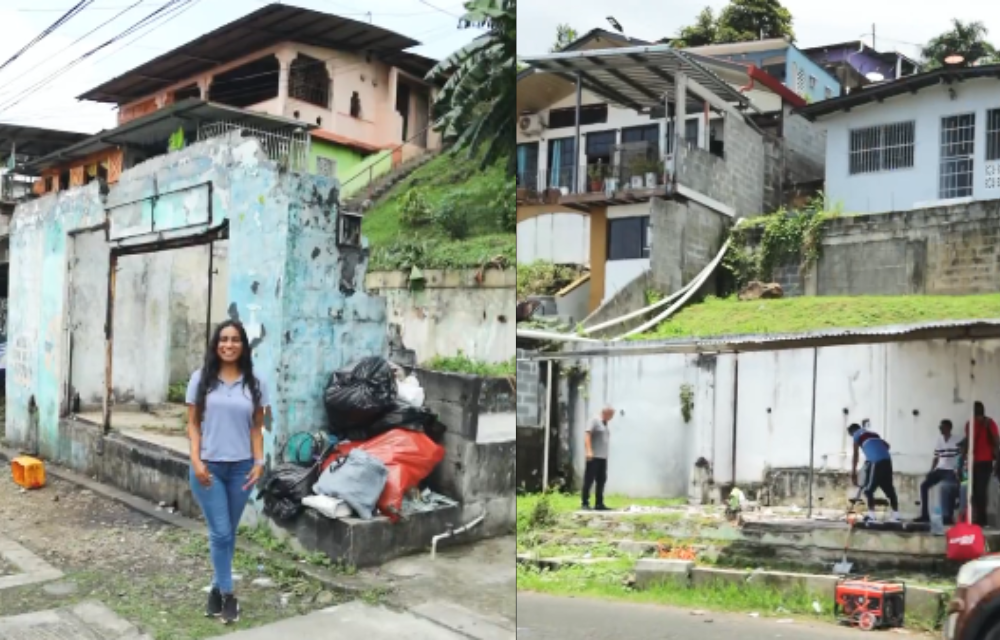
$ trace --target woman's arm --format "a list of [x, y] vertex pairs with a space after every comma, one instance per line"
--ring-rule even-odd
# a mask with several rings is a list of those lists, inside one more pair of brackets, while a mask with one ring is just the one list
[[200, 484], [206, 487], [210, 486], [213, 478], [201, 458], [201, 443], [202, 439], [201, 422], [198, 415], [197, 406], [197, 398], [200, 379], [200, 371], [193, 374], [189, 382], [186, 397], [188, 416], [187, 432], [190, 443], [190, 456], [191, 468]]

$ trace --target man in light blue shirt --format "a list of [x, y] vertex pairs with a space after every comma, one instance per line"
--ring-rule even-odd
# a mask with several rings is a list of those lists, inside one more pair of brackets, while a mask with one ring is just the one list
[[[898, 500], [893, 481], [893, 468], [889, 445], [876, 433], [867, 428], [869, 424], [865, 419], [865, 428], [858, 424], [853, 424], [847, 429], [854, 441], [854, 447], [852, 467], [852, 483], [861, 487], [866, 498], [868, 507], [868, 515], [864, 518], [865, 523], [875, 522], [875, 503], [874, 494], [877, 489], [881, 489], [889, 501], [892, 511], [890, 522], [900, 522]], [[863, 485], [859, 485], [857, 470], [859, 455], [863, 450], [866, 458], [865, 471], [866, 478]]]

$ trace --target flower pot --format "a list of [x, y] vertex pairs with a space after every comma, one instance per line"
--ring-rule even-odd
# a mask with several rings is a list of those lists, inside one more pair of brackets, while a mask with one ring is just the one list
[[602, 181], [599, 179], [591, 179], [590, 184], [590, 192], [597, 192], [601, 191]]
[[646, 188], [656, 188], [658, 185], [658, 174], [653, 172], [647, 172], [645, 175], [645, 184]]
[[631, 175], [630, 185], [632, 189], [640, 189], [644, 188], [644, 179], [642, 175]]
[[605, 192], [609, 196], [614, 194], [618, 189], [618, 178], [606, 178], [604, 182]]

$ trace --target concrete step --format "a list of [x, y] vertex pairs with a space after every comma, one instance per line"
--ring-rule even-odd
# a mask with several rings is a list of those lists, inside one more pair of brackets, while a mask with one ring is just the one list
[[413, 614], [468, 637], [475, 638], [479, 640], [509, 640], [515, 637], [516, 630], [510, 628], [509, 622], [498, 616], [485, 616], [454, 603], [441, 601], [430, 601], [409, 609]]

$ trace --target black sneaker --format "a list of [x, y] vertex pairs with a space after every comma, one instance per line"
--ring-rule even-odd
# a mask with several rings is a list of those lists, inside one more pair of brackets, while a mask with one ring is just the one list
[[231, 594], [223, 596], [221, 619], [223, 623], [227, 625], [238, 622], [240, 618], [240, 609], [237, 598], [234, 595]]
[[217, 617], [221, 615], [223, 610], [223, 597], [220, 590], [216, 587], [213, 586], [209, 594], [205, 613], [206, 617]]
[[590, 505], [587, 503], [583, 503], [580, 509], [583, 511], [590, 511], [591, 509]]
[[607, 512], [612, 510], [606, 506], [602, 504], [601, 505], [597, 505], [594, 510], [596, 511], [603, 512]]

